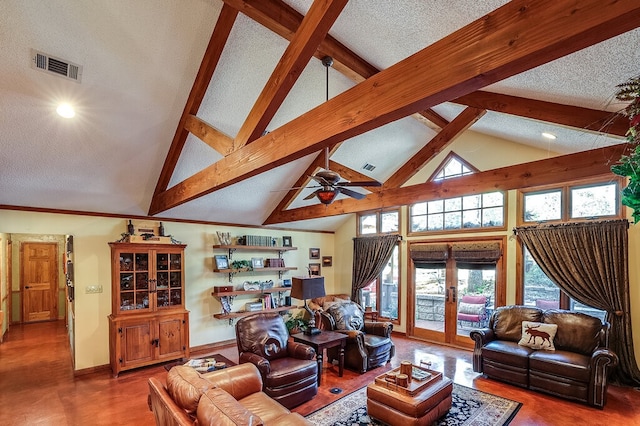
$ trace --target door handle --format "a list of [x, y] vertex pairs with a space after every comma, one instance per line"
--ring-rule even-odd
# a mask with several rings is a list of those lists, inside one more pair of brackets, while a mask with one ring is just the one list
[[28, 289], [32, 287], [29, 286], [24, 286], [24, 289]]
[[452, 298], [452, 302], [456, 303], [456, 288], [455, 286], [451, 286], [450, 289]]

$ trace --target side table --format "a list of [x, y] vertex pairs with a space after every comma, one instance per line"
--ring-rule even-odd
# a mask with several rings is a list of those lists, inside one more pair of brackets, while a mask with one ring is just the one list
[[378, 321], [378, 311], [376, 310], [368, 310], [370, 311], [365, 310], [363, 315], [364, 317], [364, 319], [368, 319], [375, 322], [376, 321]]
[[307, 335], [303, 333], [298, 333], [291, 336], [295, 342], [302, 343], [310, 346], [315, 349], [318, 366], [318, 385], [320, 385], [322, 380], [324, 351], [325, 349], [340, 346], [339, 367], [339, 377], [343, 377], [344, 367], [344, 351], [346, 346], [347, 334], [324, 330], [320, 333], [315, 335]]

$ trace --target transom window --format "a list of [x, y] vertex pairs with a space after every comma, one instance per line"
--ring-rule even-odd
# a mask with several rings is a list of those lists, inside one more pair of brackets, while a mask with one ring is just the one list
[[452, 151], [448, 155], [430, 178], [429, 181], [437, 181], [472, 174], [478, 170]]
[[621, 213], [619, 196], [621, 187], [619, 178], [612, 181], [584, 183], [544, 189], [540, 190], [522, 191], [522, 214], [519, 219], [524, 223], [537, 222], [567, 221], [606, 217], [619, 217]]
[[399, 233], [399, 210], [392, 210], [388, 211], [381, 211], [358, 214], [358, 234], [362, 235], [380, 234]]
[[463, 229], [470, 229], [500, 227], [504, 227], [504, 210], [505, 198], [502, 191], [482, 194], [474, 195], [417, 203], [410, 207], [410, 232], [424, 232]]

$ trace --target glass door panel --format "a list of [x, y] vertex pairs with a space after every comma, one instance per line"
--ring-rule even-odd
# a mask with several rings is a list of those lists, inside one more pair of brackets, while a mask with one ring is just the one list
[[431, 331], [444, 332], [445, 328], [445, 310], [446, 268], [444, 267], [430, 269], [422, 268], [416, 268], [415, 273], [415, 315], [414, 322], [416, 329], [431, 330]]
[[468, 337], [471, 330], [487, 326], [489, 318], [494, 309], [496, 280], [496, 270], [493, 265], [490, 269], [473, 269], [457, 268], [457, 286], [456, 325], [457, 335]]

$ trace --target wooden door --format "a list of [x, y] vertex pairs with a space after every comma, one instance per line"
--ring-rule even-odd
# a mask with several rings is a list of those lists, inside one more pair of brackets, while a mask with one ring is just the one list
[[23, 300], [22, 306], [23, 312], [22, 319], [24, 323], [49, 320], [56, 320], [58, 315], [58, 250], [57, 243], [23, 243], [21, 247], [21, 285]]
[[181, 355], [185, 349], [184, 334], [184, 319], [183, 315], [177, 315], [173, 316], [158, 317], [158, 353], [159, 359], [168, 358], [174, 358]]

